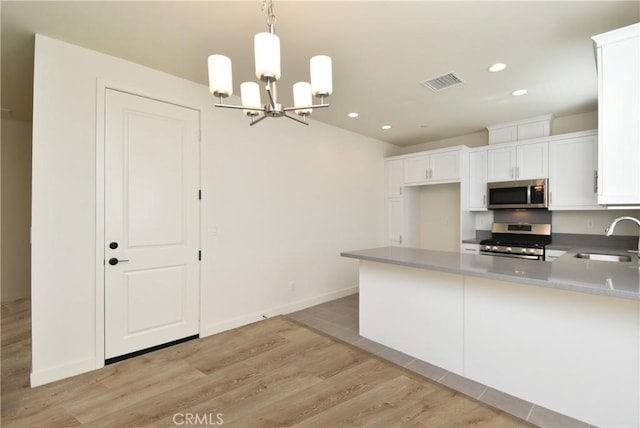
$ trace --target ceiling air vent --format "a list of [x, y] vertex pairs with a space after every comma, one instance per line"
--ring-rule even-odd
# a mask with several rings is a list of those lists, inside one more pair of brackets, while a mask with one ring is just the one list
[[435, 92], [461, 84], [465, 82], [463, 79], [454, 72], [451, 72], [444, 75], [428, 80], [421, 82], [422, 85], [430, 89]]

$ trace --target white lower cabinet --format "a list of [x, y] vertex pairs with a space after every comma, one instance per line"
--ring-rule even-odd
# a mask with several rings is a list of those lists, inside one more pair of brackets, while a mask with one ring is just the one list
[[552, 250], [546, 249], [545, 252], [545, 261], [550, 262], [554, 261], [559, 258], [567, 252], [568, 251], [560, 250]]
[[595, 210], [604, 208], [597, 203], [597, 163], [598, 139], [596, 130], [586, 133], [575, 133], [584, 135], [553, 140], [549, 144], [549, 210]]
[[463, 243], [461, 245], [462, 253], [465, 254], [479, 255], [479, 248], [480, 248], [479, 244]]

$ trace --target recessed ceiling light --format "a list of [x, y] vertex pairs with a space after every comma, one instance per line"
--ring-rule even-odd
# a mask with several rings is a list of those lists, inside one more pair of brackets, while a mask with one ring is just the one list
[[512, 95], [515, 96], [521, 96], [526, 94], [527, 92], [527, 90], [525, 89], [520, 89], [512, 92]]
[[385, 125], [381, 126], [381, 129], [386, 130], [391, 129], [391, 125]]
[[352, 118], [356, 118], [360, 115], [356, 112], [350, 112], [349, 114], [348, 112], [348, 117]]
[[506, 64], [502, 63], [496, 63], [492, 65], [491, 65], [488, 70], [491, 72], [498, 72], [502, 71], [507, 68]]

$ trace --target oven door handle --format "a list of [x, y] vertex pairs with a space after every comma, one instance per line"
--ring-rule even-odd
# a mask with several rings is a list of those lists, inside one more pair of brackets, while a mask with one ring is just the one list
[[482, 255], [486, 255], [502, 257], [518, 258], [522, 259], [537, 260], [542, 260], [543, 256], [534, 255], [514, 254], [501, 253], [493, 252], [480, 251], [479, 253]]

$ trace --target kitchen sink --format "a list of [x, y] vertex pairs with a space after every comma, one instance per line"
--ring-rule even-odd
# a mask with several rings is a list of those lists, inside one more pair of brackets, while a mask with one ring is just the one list
[[580, 252], [575, 255], [575, 258], [592, 260], [597, 261], [620, 262], [630, 262], [632, 258], [628, 255], [596, 253]]

